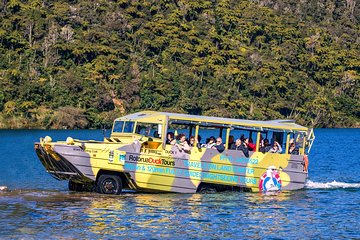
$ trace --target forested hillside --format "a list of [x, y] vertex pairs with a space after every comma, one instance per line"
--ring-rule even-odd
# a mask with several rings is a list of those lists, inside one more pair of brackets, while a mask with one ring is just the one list
[[284, 118], [296, 119], [299, 123], [319, 127], [360, 127], [360, 2], [353, 0], [180, 0], [121, 0], [117, 1], [97, 0], [60, 1], [42, 0], [1, 0], [0, 8], [0, 128], [40, 127], [45, 128], [95, 128], [109, 127], [114, 118], [129, 113], [143, 109], [262, 120]]

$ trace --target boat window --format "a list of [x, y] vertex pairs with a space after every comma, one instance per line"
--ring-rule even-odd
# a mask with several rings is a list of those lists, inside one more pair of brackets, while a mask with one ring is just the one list
[[[267, 139], [271, 147], [273, 146], [275, 141], [279, 143], [282, 149], [282, 152], [280, 153], [286, 153], [286, 139], [287, 133], [283, 132], [271, 131], [265, 131], [261, 132], [261, 135], [260, 140], [262, 141], [266, 139]], [[260, 147], [262, 144], [263, 143], [260, 143]]]
[[283, 150], [283, 153], [287, 152], [285, 151], [286, 143], [286, 133], [282, 132], [273, 132], [272, 137], [272, 143], [273, 145], [274, 141], [276, 141], [280, 144]]
[[130, 121], [127, 121], [126, 123], [125, 121], [124, 130], [123, 132], [126, 133], [132, 133], [134, 128], [134, 122]]
[[168, 126], [167, 133], [173, 133], [175, 137], [180, 134], [185, 134], [185, 135], [188, 140], [190, 136], [194, 134], [195, 130], [195, 128], [193, 125], [189, 124], [184, 124], [170, 123]]
[[113, 132], [121, 132], [123, 131], [124, 121], [115, 121], [113, 129]]
[[210, 137], [214, 137], [216, 139], [217, 137], [221, 137], [222, 139], [222, 141], [225, 145], [226, 139], [226, 128], [211, 127], [199, 126], [199, 131], [198, 135], [200, 136], [200, 144], [204, 144], [203, 145], [208, 143], [210, 139]]
[[230, 131], [230, 136], [233, 136], [234, 138], [234, 140], [239, 139], [246, 138], [250, 138], [250, 131], [241, 129], [234, 129]]
[[135, 133], [143, 135], [147, 137], [157, 138], [161, 138], [161, 124], [143, 123], [138, 122], [136, 126], [136, 128]]
[[[231, 147], [234, 143], [235, 144], [236, 139], [242, 139], [246, 138], [249, 139], [249, 142], [255, 145], [256, 145], [257, 137], [257, 132], [252, 130], [247, 130], [239, 128], [235, 128], [231, 130], [229, 136], [229, 144], [228, 149], [231, 149]], [[233, 139], [231, 140], [230, 138], [232, 137]]]
[[290, 137], [294, 142], [296, 146], [296, 147], [301, 148], [303, 144], [304, 138], [304, 136], [305, 134], [301, 132], [296, 132], [298, 133], [292, 133], [290, 136]]
[[303, 155], [304, 149], [303, 149], [305, 138], [305, 134], [304, 132], [300, 132], [296, 134], [295, 135], [295, 141], [296, 147], [298, 147], [300, 151], [300, 153], [302, 153]]

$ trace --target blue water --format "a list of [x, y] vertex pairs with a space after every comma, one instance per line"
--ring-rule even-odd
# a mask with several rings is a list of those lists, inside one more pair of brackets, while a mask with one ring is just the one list
[[0, 130], [1, 164], [0, 185], [7, 185], [12, 191], [7, 193], [0, 193], [0, 239], [40, 239], [47, 238], [58, 239], [81, 238], [92, 239], [96, 238], [109, 239], [123, 238], [184, 239], [252, 238], [283, 239], [306, 239], [331, 238], [360, 239], [360, 164], [360, 148], [358, 142], [360, 138], [360, 129], [316, 129], [316, 139], [310, 157], [310, 180], [303, 191], [285, 192], [275, 195], [266, 195], [255, 193], [184, 194], [150, 194], [128, 193], [118, 196], [106, 196], [93, 193], [76, 193], [67, 191], [67, 183], [55, 180], [46, 172], [34, 153], [33, 142], [48, 134], [55, 140], [63, 140], [68, 136], [81, 139], [100, 140], [104, 137], [101, 130], [62, 131], [28, 130]]

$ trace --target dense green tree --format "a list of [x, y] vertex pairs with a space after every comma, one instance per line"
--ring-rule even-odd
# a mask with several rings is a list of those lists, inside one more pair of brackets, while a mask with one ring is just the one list
[[5, 0], [0, 3], [0, 128], [38, 127], [59, 128], [109, 127], [114, 117], [131, 112], [146, 109], [251, 119], [295, 118], [301, 124], [323, 127], [360, 127], [360, 4], [354, 0], [340, 1], [334, 0], [306, 1], [286, 0], [200, 0], [196, 1], [176, 0], [140, 0], [95, 1]]

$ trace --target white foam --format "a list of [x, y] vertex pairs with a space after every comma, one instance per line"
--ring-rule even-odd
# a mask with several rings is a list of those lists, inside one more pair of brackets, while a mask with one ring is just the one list
[[351, 183], [339, 182], [335, 181], [323, 183], [317, 182], [313, 182], [309, 180], [308, 180], [305, 185], [306, 188], [311, 189], [328, 189], [347, 188], [360, 188], [360, 183]]

